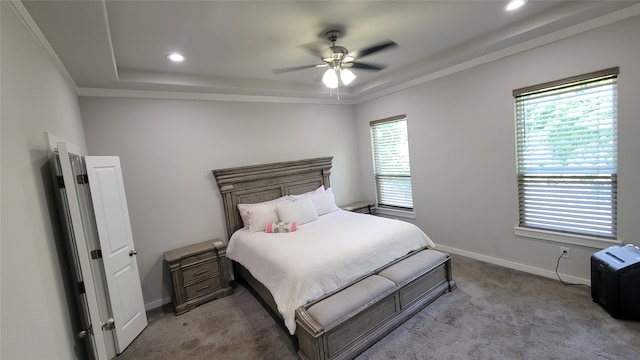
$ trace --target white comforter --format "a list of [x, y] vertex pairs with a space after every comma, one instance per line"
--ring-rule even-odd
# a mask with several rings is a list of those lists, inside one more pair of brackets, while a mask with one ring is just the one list
[[259, 281], [269, 289], [290, 333], [295, 334], [295, 309], [320, 296], [327, 292], [334, 290], [367, 273], [372, 271], [414, 250], [424, 246], [435, 246], [429, 237], [415, 225], [402, 221], [339, 210], [321, 216], [315, 221], [299, 226], [297, 232], [287, 233], [270, 233], [260, 232], [250, 233], [245, 229], [238, 230], [231, 237], [227, 251], [227, 257], [240, 263]]

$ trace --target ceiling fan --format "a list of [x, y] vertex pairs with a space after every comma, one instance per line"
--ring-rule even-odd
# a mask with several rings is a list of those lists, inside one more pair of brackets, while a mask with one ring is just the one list
[[320, 57], [323, 63], [311, 65], [274, 69], [273, 73], [278, 74], [310, 68], [328, 68], [323, 77], [323, 83], [330, 88], [338, 88], [338, 75], [340, 75], [340, 79], [344, 85], [348, 85], [355, 79], [355, 75], [348, 68], [374, 71], [378, 71], [384, 69], [386, 65], [356, 62], [356, 60], [379, 52], [397, 47], [397, 43], [390, 40], [385, 41], [361, 50], [351, 52], [345, 47], [334, 44], [341, 36], [341, 30], [330, 30], [325, 33], [325, 38], [333, 44], [323, 51], [313, 49], [309, 49], [316, 55]]

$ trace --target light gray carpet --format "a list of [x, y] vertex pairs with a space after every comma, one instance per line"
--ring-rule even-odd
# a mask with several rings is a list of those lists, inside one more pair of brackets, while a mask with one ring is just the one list
[[[565, 286], [554, 280], [531, 275], [459, 256], [453, 256], [453, 276], [459, 287], [451, 293], [445, 294], [360, 355], [358, 359], [575, 359], [640, 359], [640, 322], [614, 319], [597, 304], [591, 302], [590, 289], [580, 286]], [[169, 306], [149, 312], [149, 326], [117, 360], [134, 359], [296, 359], [295, 349], [287, 333], [243, 286], [238, 285], [233, 295], [204, 304], [183, 315], [175, 316]]]

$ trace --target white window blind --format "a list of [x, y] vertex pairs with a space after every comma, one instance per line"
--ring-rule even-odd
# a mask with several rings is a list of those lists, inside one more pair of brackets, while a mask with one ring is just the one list
[[376, 186], [377, 206], [384, 207], [400, 208], [412, 211], [413, 206], [407, 127], [406, 115], [394, 117], [375, 121], [370, 123], [374, 173]]
[[616, 238], [617, 218], [617, 83], [618, 67], [558, 81], [514, 90], [516, 116], [517, 170], [519, 198], [519, 226], [612, 238]]

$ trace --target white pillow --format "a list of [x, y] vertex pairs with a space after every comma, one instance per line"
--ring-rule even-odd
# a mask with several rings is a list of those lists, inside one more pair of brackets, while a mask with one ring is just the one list
[[318, 215], [312, 200], [308, 197], [296, 201], [285, 203], [279, 203], [275, 205], [277, 214], [282, 222], [296, 222], [298, 226], [318, 219]]
[[325, 190], [324, 185], [322, 185], [315, 190], [303, 193], [304, 194], [290, 195], [289, 194], [289, 198], [292, 200], [298, 200], [309, 196], [318, 193], [323, 193]]
[[251, 207], [248, 211], [248, 218], [249, 230], [251, 233], [265, 230], [265, 227], [268, 223], [279, 222], [278, 214], [276, 212], [276, 206], [272, 204], [265, 204]]
[[334, 195], [331, 190], [331, 187], [325, 191], [321, 193], [316, 193], [309, 196], [313, 203], [315, 208], [318, 215], [319, 216], [335, 211], [339, 209], [335, 203], [335, 199]]
[[248, 212], [252, 207], [264, 205], [269, 204], [274, 204], [278, 202], [287, 201], [291, 201], [286, 197], [288, 196], [284, 196], [276, 199], [263, 202], [250, 204], [238, 204], [237, 206], [245, 228], [249, 228], [249, 219]]

